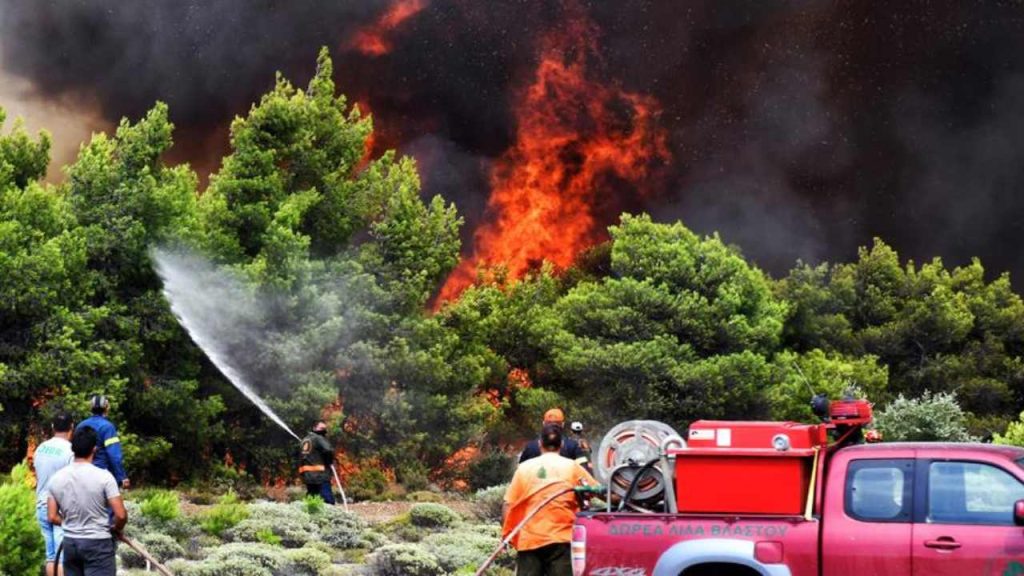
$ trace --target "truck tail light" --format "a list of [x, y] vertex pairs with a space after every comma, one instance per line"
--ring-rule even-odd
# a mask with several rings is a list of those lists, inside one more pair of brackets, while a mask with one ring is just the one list
[[774, 541], [763, 541], [755, 543], [755, 559], [764, 564], [778, 564], [783, 562], [783, 546], [782, 542]]
[[583, 576], [586, 564], [586, 527], [577, 525], [573, 527], [571, 547], [571, 561], [573, 576]]

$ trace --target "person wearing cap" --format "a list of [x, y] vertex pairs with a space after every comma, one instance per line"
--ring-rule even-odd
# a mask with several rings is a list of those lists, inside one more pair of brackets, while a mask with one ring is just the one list
[[302, 439], [300, 446], [300, 461], [299, 472], [307, 488], [307, 496], [319, 496], [328, 504], [335, 504], [334, 498], [330, 481], [331, 476], [330, 469], [334, 461], [334, 454], [333, 449], [326, 438], [327, 426], [325, 422], [318, 421], [307, 436]]
[[123, 465], [123, 456], [116, 426], [107, 417], [109, 410], [109, 400], [103, 395], [98, 394], [91, 397], [90, 402], [90, 409], [93, 415], [78, 424], [76, 431], [86, 427], [92, 428], [96, 432], [97, 438], [97, 452], [92, 462], [94, 466], [107, 470], [113, 475], [117, 484], [120, 489], [130, 489], [130, 482]]
[[[516, 576], [568, 576], [572, 575], [570, 546], [575, 515], [580, 509], [579, 501], [572, 490], [580, 486], [598, 487], [598, 483], [580, 464], [559, 454], [563, 444], [562, 426], [550, 422], [545, 424], [538, 442], [541, 450], [540, 455], [520, 463], [504, 496], [502, 538], [512, 537], [510, 542], [517, 551], [516, 562]], [[511, 532], [526, 519], [518, 533]], [[548, 503], [543, 503], [553, 497], [557, 496]], [[534, 510], [538, 510], [533, 516], [529, 516]]]
[[[591, 465], [587, 453], [576, 440], [563, 435], [560, 455], [570, 459], [581, 465], [587, 472], [592, 474]], [[565, 415], [560, 408], [550, 408], [544, 415], [543, 426], [556, 425], [560, 430], [564, 430]], [[520, 455], [519, 462], [521, 463], [541, 455], [542, 451], [540, 439], [536, 438], [527, 443]]]

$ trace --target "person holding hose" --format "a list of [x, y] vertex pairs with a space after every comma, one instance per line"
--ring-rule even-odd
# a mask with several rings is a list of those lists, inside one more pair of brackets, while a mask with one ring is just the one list
[[326, 438], [327, 426], [325, 422], [318, 421], [307, 436], [302, 439], [300, 446], [300, 461], [299, 472], [307, 488], [307, 496], [320, 496], [325, 503], [333, 505], [336, 503], [334, 498], [330, 481], [331, 475], [330, 467], [334, 464], [334, 454], [333, 449]]
[[47, 505], [48, 520], [52, 525], [61, 526], [64, 532], [63, 545], [63, 567], [66, 576], [116, 576], [115, 539], [126, 526], [127, 513], [115, 479], [108, 471], [95, 466], [95, 456], [98, 452], [96, 432], [89, 426], [77, 428], [71, 440], [71, 447], [74, 457], [72, 464], [57, 471], [49, 482]]
[[[510, 542], [517, 551], [516, 576], [572, 576], [570, 546], [575, 515], [581, 507], [573, 489], [581, 486], [600, 487], [594, 478], [578, 463], [559, 454], [563, 441], [562, 427], [554, 423], [545, 423], [539, 441], [541, 455], [521, 462], [505, 494], [503, 509], [503, 539], [526, 519], [519, 532], [513, 535]], [[525, 518], [543, 505], [530, 519]]]

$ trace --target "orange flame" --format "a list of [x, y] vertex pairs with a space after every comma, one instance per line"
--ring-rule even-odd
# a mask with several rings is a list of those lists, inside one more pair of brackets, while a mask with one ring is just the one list
[[442, 466], [432, 471], [431, 476], [434, 481], [450, 489], [464, 491], [470, 488], [466, 478], [470, 464], [480, 455], [480, 448], [471, 444], [458, 449], [447, 458]]
[[356, 51], [369, 56], [381, 56], [390, 53], [393, 47], [390, 37], [394, 30], [406, 21], [426, 8], [429, 2], [428, 0], [396, 0], [373, 24], [356, 32], [350, 43], [350, 48]]
[[594, 219], [593, 205], [608, 186], [628, 184], [643, 195], [643, 181], [650, 177], [654, 165], [669, 159], [665, 132], [655, 125], [659, 109], [652, 98], [624, 91], [621, 87], [604, 85], [588, 77], [587, 62], [597, 59], [596, 28], [576, 5], [568, 5], [569, 22], [542, 40], [540, 60], [532, 83], [519, 93], [515, 113], [518, 127], [516, 143], [497, 160], [491, 175], [492, 192], [487, 207], [493, 219], [475, 232], [473, 257], [463, 260], [447, 280], [436, 302], [454, 299], [474, 281], [478, 267], [503, 265], [514, 279], [547, 260], [564, 270], [581, 250], [602, 240], [606, 232]]

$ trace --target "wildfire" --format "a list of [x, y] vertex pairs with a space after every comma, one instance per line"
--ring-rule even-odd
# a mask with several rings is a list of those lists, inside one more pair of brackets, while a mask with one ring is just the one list
[[429, 0], [396, 0], [373, 24], [356, 32], [351, 40], [349, 48], [369, 56], [380, 56], [390, 53], [393, 47], [390, 37], [394, 30], [427, 7]]
[[480, 455], [480, 450], [477, 446], [469, 445], [457, 450], [447, 458], [442, 466], [432, 471], [431, 476], [433, 480], [453, 490], [464, 491], [470, 488], [466, 478], [470, 464]]
[[564, 270], [581, 250], [602, 240], [605, 230], [594, 221], [593, 205], [609, 187], [627, 185], [640, 195], [654, 165], [668, 159], [665, 132], [656, 126], [658, 108], [653, 98], [628, 92], [615, 85], [604, 85], [588, 77], [588, 62], [597, 59], [596, 28], [576, 5], [567, 6], [569, 22], [542, 39], [539, 63], [531, 84], [519, 93], [516, 101], [517, 141], [497, 160], [490, 177], [492, 191], [487, 208], [492, 220], [475, 231], [473, 256], [464, 260], [448, 278], [436, 302], [455, 299], [474, 279], [479, 266], [504, 265], [511, 277], [518, 277], [546, 259]]

